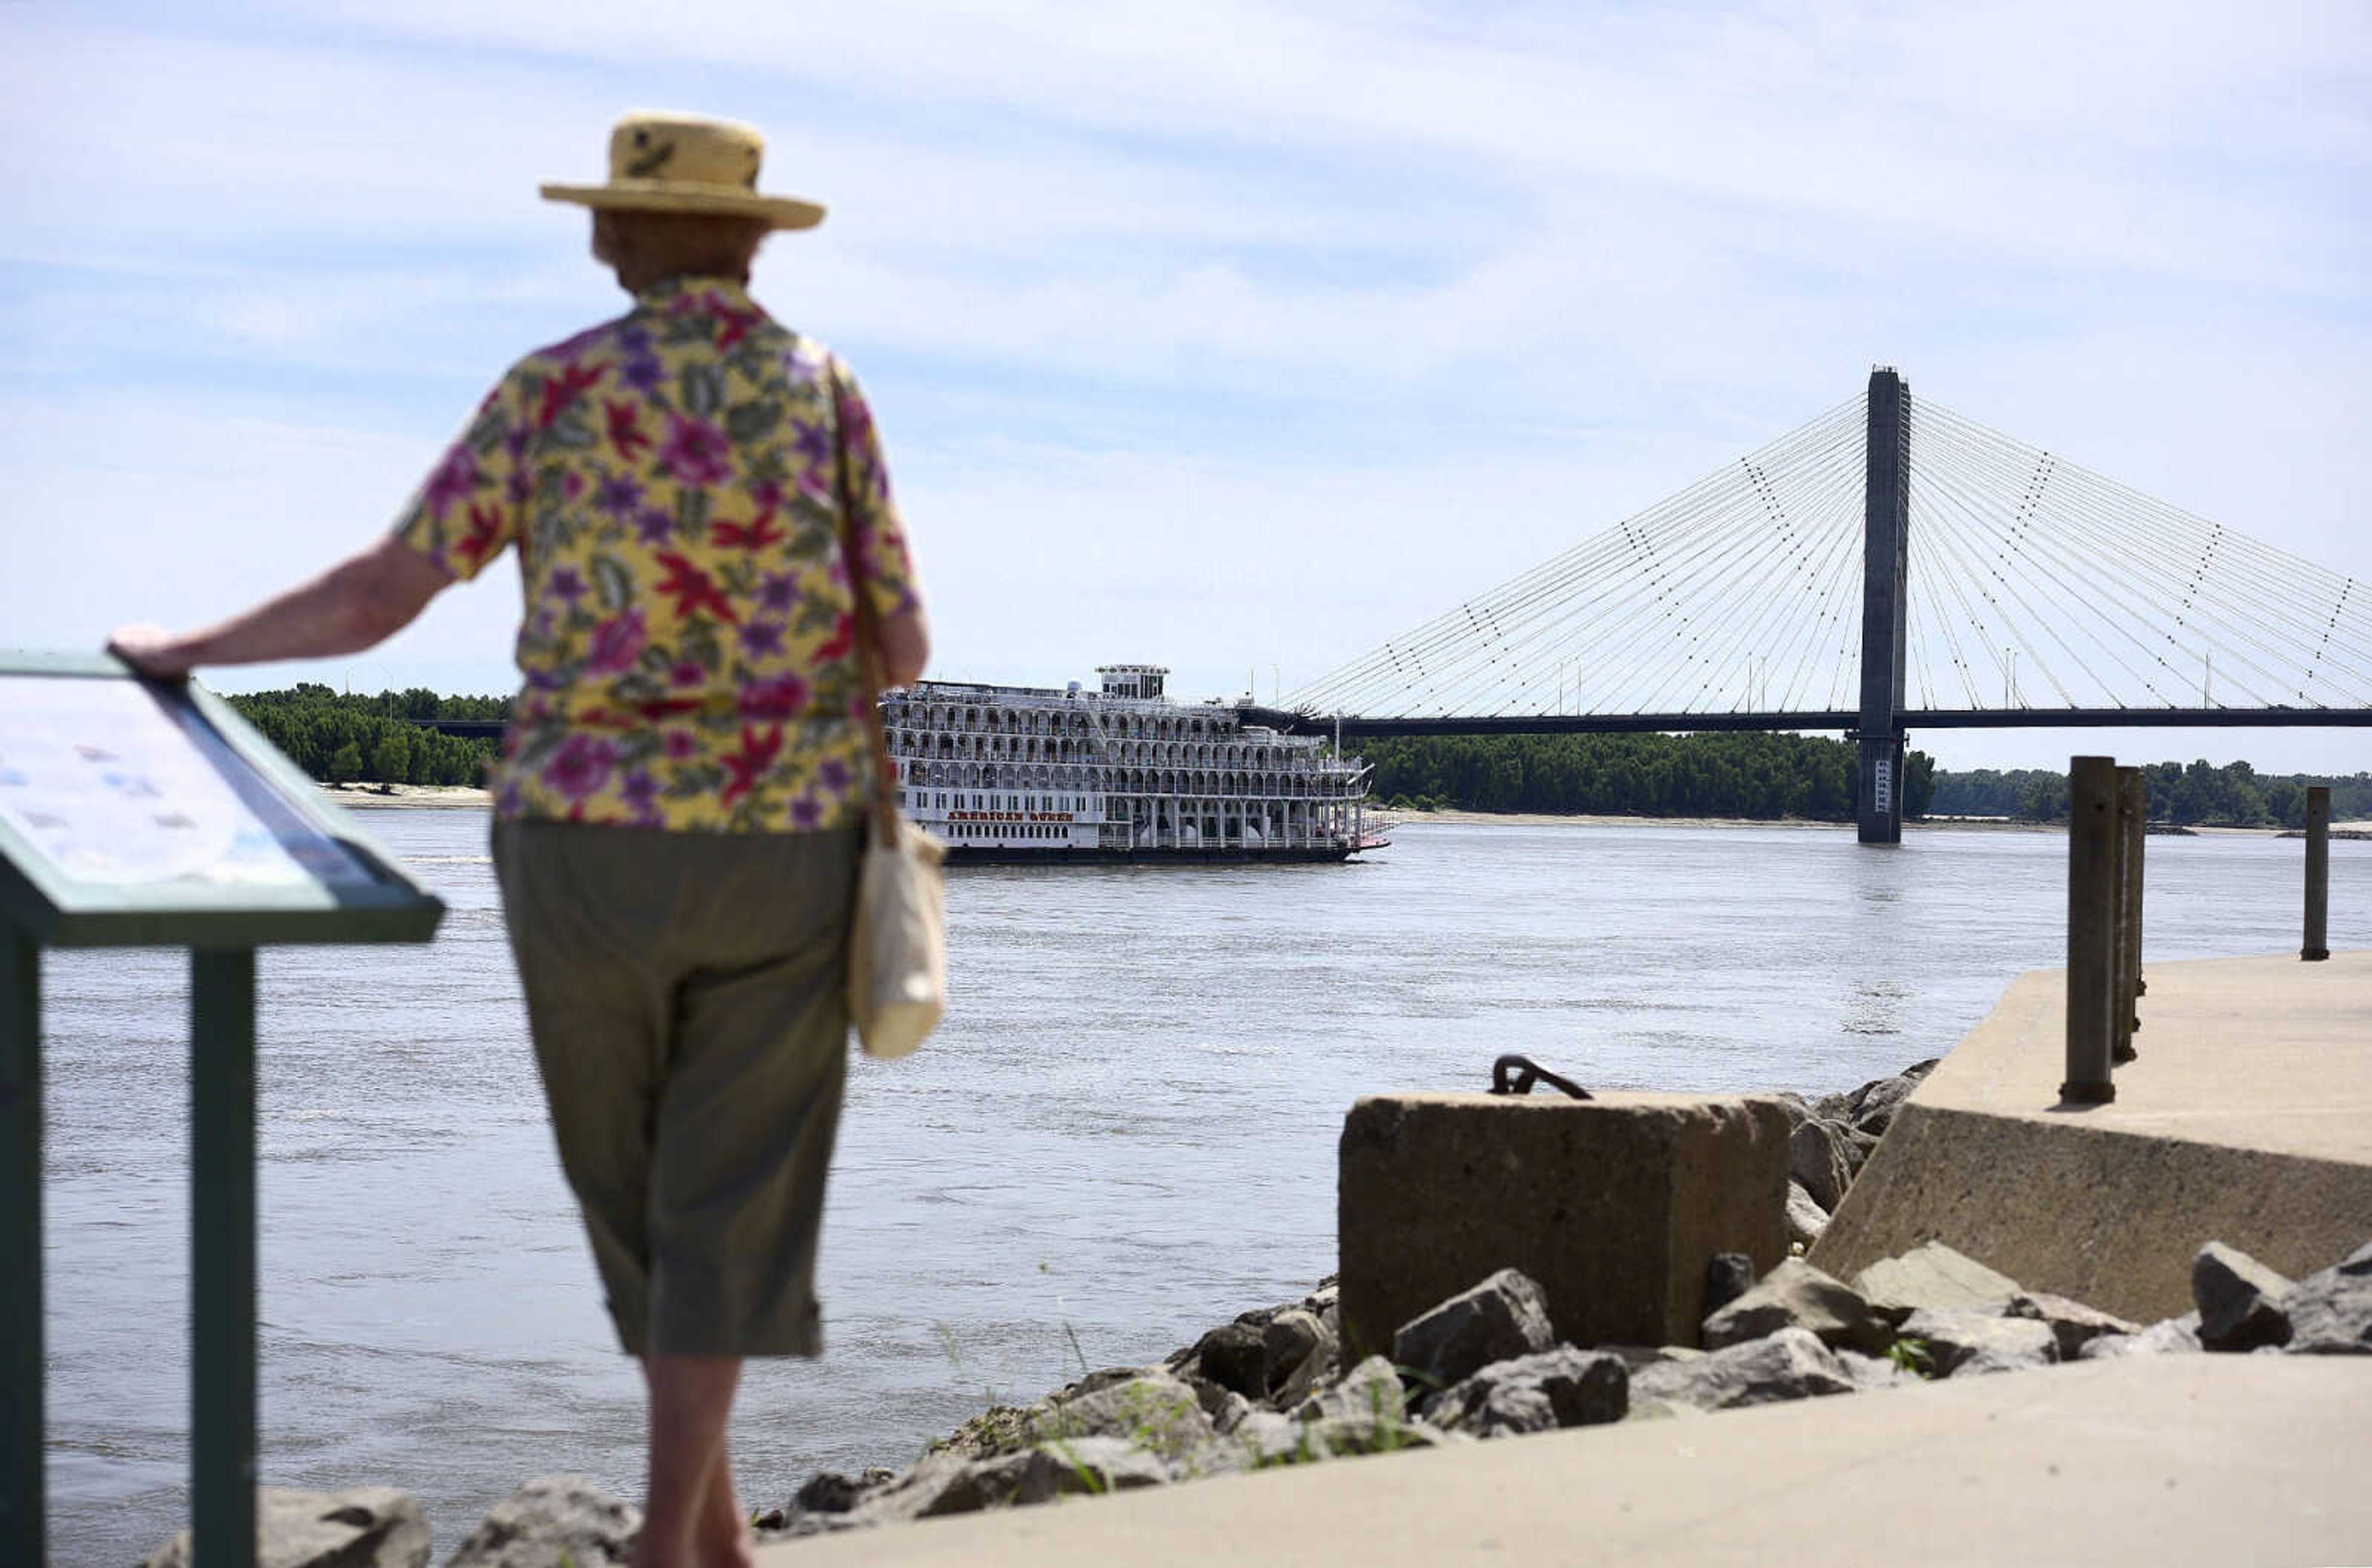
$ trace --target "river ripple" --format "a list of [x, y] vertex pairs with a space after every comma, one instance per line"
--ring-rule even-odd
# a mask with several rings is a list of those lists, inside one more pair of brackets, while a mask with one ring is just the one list
[[[1847, 830], [1415, 825], [1368, 863], [1343, 866], [966, 869], [950, 888], [953, 1008], [944, 1030], [907, 1063], [856, 1064], [827, 1223], [821, 1283], [831, 1350], [822, 1364], [754, 1363], [737, 1423], [737, 1467], [750, 1501], [778, 1503], [812, 1469], [900, 1462], [993, 1397], [1029, 1398], [1093, 1365], [1146, 1362], [1242, 1308], [1300, 1293], [1332, 1266], [1334, 1142], [1343, 1109], [1364, 1091], [1482, 1086], [1494, 1054], [1520, 1050], [1596, 1087], [1843, 1088], [1949, 1049], [2019, 970], [2053, 963], [2064, 921], [2064, 840], [2052, 834], [1918, 830], [1898, 850], [1860, 850]], [[452, 909], [433, 948], [273, 949], [262, 959], [262, 1475], [269, 1483], [325, 1489], [384, 1481], [412, 1490], [430, 1511], [441, 1555], [521, 1478], [575, 1470], [627, 1497], [639, 1494], [639, 1384], [614, 1347], [546, 1130], [478, 812], [376, 813], [367, 825], [443, 893]], [[178, 953], [53, 954], [47, 959], [52, 1542], [61, 1565], [132, 1563], [186, 1519], [186, 962]], [[2150, 840], [2150, 958], [2296, 950], [2300, 845], [2257, 837]], [[2372, 946], [2372, 844], [2333, 844], [2332, 947]]]

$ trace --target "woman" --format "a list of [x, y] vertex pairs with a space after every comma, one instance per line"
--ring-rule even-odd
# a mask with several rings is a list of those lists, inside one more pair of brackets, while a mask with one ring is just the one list
[[494, 774], [494, 860], [564, 1167], [579, 1200], [621, 1343], [642, 1361], [650, 1398], [648, 1495], [636, 1561], [649, 1568], [746, 1562], [751, 1549], [730, 1475], [726, 1427], [743, 1356], [820, 1353], [811, 1272], [845, 1064], [842, 970], [869, 767], [862, 715], [874, 696], [856, 641], [851, 565], [868, 594], [881, 683], [911, 684], [927, 658], [928, 629], [868, 412], [848, 369], [818, 343], [778, 325], [747, 296], [750, 262], [767, 232], [819, 223], [820, 205], [755, 192], [763, 140], [750, 128], [682, 115], [634, 114], [614, 129], [607, 185], [543, 187], [544, 196], [593, 208], [593, 252], [635, 299], [629, 314], [521, 359], [487, 397], [385, 539], [322, 575], [207, 631], [177, 636], [142, 626], [119, 631], [110, 646], [147, 673], [364, 650], [409, 623], [436, 592], [517, 546], [526, 601], [516, 655], [525, 680]]

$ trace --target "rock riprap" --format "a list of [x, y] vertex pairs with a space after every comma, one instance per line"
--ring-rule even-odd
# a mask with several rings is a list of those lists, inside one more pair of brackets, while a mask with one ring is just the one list
[[[393, 1488], [366, 1487], [331, 1493], [276, 1488], [258, 1489], [256, 1562], [259, 1568], [424, 1568], [432, 1553], [430, 1527], [415, 1500]], [[184, 1529], [148, 1557], [143, 1568], [191, 1568], [192, 1534]]]
[[[1706, 1272], [1702, 1346], [1558, 1343], [1554, 1302], [1523, 1272], [1502, 1268], [1399, 1325], [1391, 1353], [1347, 1364], [1338, 1284], [1331, 1278], [1302, 1298], [1239, 1315], [1152, 1366], [1105, 1368], [1025, 1406], [994, 1405], [964, 1423], [908, 1469], [819, 1473], [755, 1523], [772, 1539], [1171, 1484], [1244, 1470], [1898, 1388], [1925, 1380], [2016, 1372], [2076, 1359], [2217, 1353], [2372, 1353], [2372, 1241], [2296, 1283], [2228, 1246], [2210, 1241], [2192, 1260], [2193, 1313], [2145, 1326], [2019, 1283], [1936, 1240], [1840, 1281], [1796, 1257], [1756, 1280], [1750, 1258], [1718, 1258]], [[531, 1481], [487, 1515], [446, 1568], [601, 1568], [629, 1562], [640, 1515], [579, 1479]], [[263, 1491], [259, 1560], [269, 1568], [424, 1568], [429, 1555], [428, 1525], [403, 1493], [377, 1488], [331, 1494]], [[1794, 1176], [1787, 1189], [1790, 1231], [1808, 1241], [1932, 1062], [1810, 1103], [1785, 1095]], [[151, 1556], [145, 1568], [186, 1568], [187, 1532]]]
[[1926, 1310], [1997, 1315], [2020, 1293], [2017, 1283], [1939, 1241], [1930, 1241], [1908, 1253], [1878, 1261], [1859, 1272], [1850, 1283], [1878, 1317], [1897, 1325], [1914, 1311]]
[[581, 1477], [559, 1476], [529, 1480], [488, 1515], [448, 1560], [446, 1568], [611, 1568], [629, 1562], [641, 1521], [639, 1509], [604, 1493]]
[[1692, 1359], [1664, 1362], [1634, 1373], [1629, 1388], [1633, 1417], [1669, 1414], [1683, 1409], [1708, 1411], [1855, 1391], [1855, 1380], [1839, 1358], [1809, 1330], [1790, 1325], [1766, 1337], [1730, 1345]]
[[1438, 1387], [1463, 1380], [1493, 1363], [1547, 1350], [1555, 1342], [1541, 1286], [1517, 1270], [1504, 1269], [1401, 1327], [1394, 1336], [1392, 1362]]
[[2243, 1251], [2211, 1240], [2194, 1257], [2191, 1275], [2193, 1299], [2200, 1315], [2199, 1339], [2209, 1350], [2241, 1351], [2285, 1343], [2291, 1338], [2291, 1323], [2283, 1304], [2294, 1283]]
[[1425, 1417], [1445, 1429], [1483, 1437], [1603, 1423], [1622, 1420], [1628, 1411], [1630, 1374], [1622, 1356], [1610, 1352], [1587, 1352], [1561, 1344], [1550, 1350], [1496, 1362], [1441, 1392], [1424, 1405]]
[[1701, 1336], [1705, 1349], [1715, 1350], [1771, 1335], [1786, 1327], [1804, 1328], [1831, 1348], [1849, 1345], [1868, 1352], [1884, 1351], [1893, 1339], [1890, 1330], [1858, 1293], [1802, 1260], [1790, 1258], [1735, 1300], [1713, 1312], [1704, 1321]]
[[2372, 1353], [2372, 1243], [2366, 1244], [2339, 1263], [2300, 1281], [2286, 1295], [2284, 1307], [2292, 1328], [2286, 1349], [2291, 1353]]

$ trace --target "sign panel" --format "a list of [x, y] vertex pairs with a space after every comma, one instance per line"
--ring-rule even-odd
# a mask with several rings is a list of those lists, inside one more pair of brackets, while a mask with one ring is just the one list
[[145, 943], [229, 947], [288, 941], [424, 940], [433, 932], [442, 904], [402, 873], [234, 711], [200, 688], [137, 680], [110, 661], [0, 662], [0, 907], [41, 940], [57, 943]]
[[0, 674], [0, 817], [71, 882], [130, 889], [183, 886], [221, 889], [370, 884], [373, 874], [354, 854], [308, 821], [238, 758], [186, 703], [163, 702], [152, 689], [132, 680], [76, 680]]

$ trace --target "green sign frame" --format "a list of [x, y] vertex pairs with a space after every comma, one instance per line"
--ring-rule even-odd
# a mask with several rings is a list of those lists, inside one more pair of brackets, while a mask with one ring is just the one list
[[221, 699], [193, 683], [148, 681], [110, 656], [0, 653], [0, 1264], [13, 1276], [0, 1289], [0, 1372], [11, 1395], [0, 1422], [0, 1558], [34, 1566], [46, 1562], [41, 953], [44, 947], [181, 947], [192, 950], [192, 1508], [193, 1568], [252, 1568], [256, 1545], [255, 951], [264, 945], [429, 942], [444, 915], [443, 902], [321, 796], [318, 786]]

